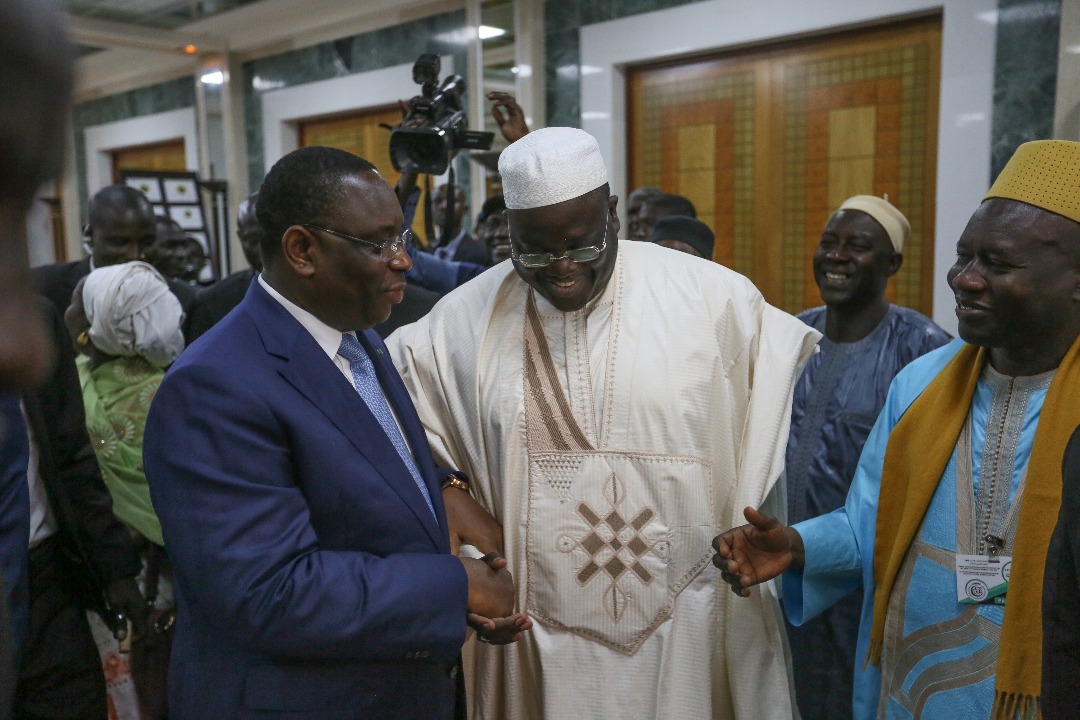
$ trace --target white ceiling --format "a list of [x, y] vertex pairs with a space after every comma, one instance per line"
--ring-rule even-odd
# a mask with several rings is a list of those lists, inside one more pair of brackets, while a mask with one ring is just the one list
[[[431, 14], [464, 8], [465, 0], [63, 0], [71, 20], [73, 34], [83, 53], [78, 62], [77, 102], [193, 73], [209, 62], [220, 63], [224, 56], [237, 61], [278, 53], [405, 22]], [[193, 54], [184, 53], [188, 44], [197, 47]]]

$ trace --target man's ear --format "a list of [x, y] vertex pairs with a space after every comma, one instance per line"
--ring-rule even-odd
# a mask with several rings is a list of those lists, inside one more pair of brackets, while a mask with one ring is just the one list
[[887, 276], [890, 277], [896, 274], [903, 264], [903, 255], [900, 253], [894, 253], [889, 261]]
[[608, 199], [608, 209], [614, 223], [616, 238], [621, 228], [621, 226], [617, 213], [618, 195], [611, 195]]
[[287, 228], [281, 240], [282, 256], [286, 263], [301, 277], [311, 277], [315, 272], [314, 257], [317, 253], [318, 239], [304, 227], [294, 225]]

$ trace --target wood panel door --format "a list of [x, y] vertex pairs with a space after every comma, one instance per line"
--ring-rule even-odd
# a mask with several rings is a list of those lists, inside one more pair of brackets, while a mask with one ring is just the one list
[[811, 267], [811, 257], [827, 218], [845, 198], [855, 194], [885, 195], [905, 213], [912, 225], [912, 236], [904, 250], [905, 264], [888, 289], [889, 300], [929, 313], [932, 301], [935, 188], [941, 33], [940, 15], [878, 28], [855, 31], [756, 50], [628, 71], [628, 137], [629, 189], [649, 184], [689, 197], [717, 237], [714, 259], [751, 278], [770, 302], [792, 313], [821, 304]]
[[[299, 142], [301, 147], [314, 146], [325, 146], [344, 150], [372, 162], [387, 181], [393, 186], [401, 176], [393, 167], [389, 151], [390, 134], [381, 124], [393, 126], [401, 121], [401, 112], [396, 105], [344, 115], [302, 121], [299, 126]], [[424, 237], [424, 203], [418, 204], [412, 227], [419, 237]]]
[[121, 174], [123, 170], [150, 171], [187, 171], [186, 162], [185, 143], [183, 138], [147, 145], [118, 149], [111, 152], [113, 183], [122, 183]]

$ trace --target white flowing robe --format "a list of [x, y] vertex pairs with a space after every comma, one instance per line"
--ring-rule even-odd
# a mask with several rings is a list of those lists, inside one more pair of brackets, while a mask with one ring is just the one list
[[[791, 718], [794, 714], [782, 624], [774, 588], [768, 584], [745, 600], [732, 595], [709, 564], [712, 536], [742, 522], [742, 507], [761, 505], [782, 470], [794, 383], [820, 334], [766, 303], [749, 280], [721, 266], [651, 244], [621, 242], [615, 271], [603, 293], [582, 310], [562, 314], [537, 295], [532, 326], [526, 322], [530, 290], [507, 261], [446, 296], [427, 317], [389, 337], [387, 346], [412, 395], [438, 461], [470, 474], [474, 496], [504, 525], [506, 555], [517, 586], [517, 605], [537, 621], [523, 641], [504, 647], [475, 645], [470, 690], [473, 718]], [[525, 327], [543, 328], [529, 346]], [[560, 437], [579, 438], [559, 447]]]

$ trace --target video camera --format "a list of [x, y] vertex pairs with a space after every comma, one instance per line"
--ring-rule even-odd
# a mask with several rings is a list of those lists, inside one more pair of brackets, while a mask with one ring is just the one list
[[410, 171], [440, 176], [446, 171], [452, 154], [459, 149], [490, 150], [494, 133], [465, 130], [467, 116], [463, 107], [462, 96], [465, 90], [465, 81], [460, 75], [449, 75], [440, 86], [438, 81], [442, 62], [437, 54], [422, 54], [413, 66], [413, 81], [421, 86], [421, 94], [410, 99], [408, 113], [401, 123], [392, 128], [389, 147], [393, 166], [400, 172]]

